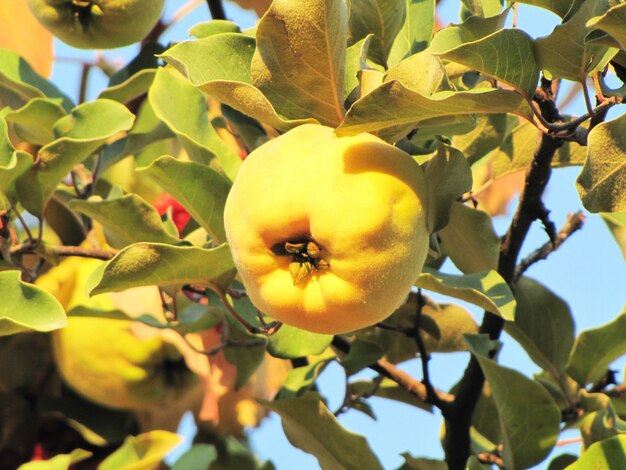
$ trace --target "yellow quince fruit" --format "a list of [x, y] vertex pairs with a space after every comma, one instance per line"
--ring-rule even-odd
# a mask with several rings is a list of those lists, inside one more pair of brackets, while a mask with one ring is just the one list
[[[57, 369], [64, 380], [72, 389], [85, 398], [106, 407], [138, 411], [158, 408], [196, 397], [201, 386], [198, 375], [189, 368], [192, 362], [184, 348], [184, 342], [173, 332], [152, 327], [140, 322], [123, 319], [69, 315], [67, 326], [52, 333], [52, 348]], [[68, 258], [39, 278], [37, 284], [55, 296], [68, 312], [75, 307], [85, 307], [92, 310], [113, 311], [118, 307], [118, 301], [133, 308], [138, 305], [137, 312], [125, 312], [131, 314], [145, 313], [155, 304], [153, 296], [159, 296], [155, 289], [139, 288], [123, 292], [124, 297], [118, 300], [115, 295], [105, 294], [89, 297], [89, 280], [94, 270], [98, 269], [103, 262], [98, 260], [81, 258]]]
[[84, 49], [109, 49], [128, 45], [142, 40], [152, 29], [160, 17], [165, 0], [28, 0], [29, 5], [35, 17], [54, 35], [71, 46]]
[[224, 218], [227, 237], [238, 272], [254, 305], [262, 311], [279, 321], [317, 333], [339, 334], [369, 326], [384, 319], [403, 303], [422, 268], [428, 251], [427, 196], [425, 177], [420, 167], [408, 154], [370, 134], [339, 138], [330, 127], [308, 124], [291, 130], [253, 151], [242, 164], [226, 202]]

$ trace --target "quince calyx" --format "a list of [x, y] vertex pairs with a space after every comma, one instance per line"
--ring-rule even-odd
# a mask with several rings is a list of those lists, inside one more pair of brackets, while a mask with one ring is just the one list
[[277, 244], [273, 249], [274, 253], [280, 256], [286, 256], [291, 257], [291, 261], [289, 265], [289, 270], [295, 286], [304, 281], [312, 272], [329, 268], [329, 264], [321, 257], [322, 248], [313, 241], [308, 240], [293, 242], [287, 241], [282, 244]]

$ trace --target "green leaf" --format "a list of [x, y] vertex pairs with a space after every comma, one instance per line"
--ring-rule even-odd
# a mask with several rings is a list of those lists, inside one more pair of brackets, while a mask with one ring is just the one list
[[413, 55], [409, 57], [390, 68], [384, 78], [384, 81], [397, 80], [407, 87], [425, 96], [431, 96], [434, 92], [450, 89], [450, 85], [448, 81], [445, 69], [440, 59], [427, 50]]
[[461, 0], [461, 11], [460, 16], [465, 20], [472, 17], [477, 17], [488, 18], [499, 14], [502, 9], [502, 3], [498, 0]]
[[360, 94], [358, 88], [360, 84], [359, 79], [359, 74], [364, 69], [368, 67], [367, 60], [367, 55], [373, 36], [370, 34], [347, 48], [346, 53], [346, 60], [344, 84], [344, 97], [348, 100], [355, 100]]
[[138, 170], [149, 175], [164, 189], [183, 205], [192, 216], [211, 236], [216, 243], [226, 241], [223, 218], [224, 206], [231, 184], [227, 179], [208, 166], [193, 162], [180, 161], [170, 156], [164, 156], [154, 161], [149, 167]]
[[426, 268], [415, 284], [418, 287], [462, 300], [478, 306], [507, 320], [512, 321], [515, 314], [516, 302], [508, 285], [496, 271], [491, 271], [468, 274], [460, 276], [445, 274]]
[[76, 449], [69, 454], [59, 454], [49, 459], [40, 461], [32, 461], [24, 464], [17, 468], [19, 470], [67, 470], [70, 466], [86, 459], [92, 456], [92, 452], [81, 449]]
[[358, 380], [350, 383], [350, 390], [353, 395], [366, 396], [374, 396], [391, 400], [417, 407], [427, 411], [432, 411], [432, 405], [428, 404], [421, 400], [415, 395], [409, 392], [391, 379], [384, 378], [379, 383], [372, 380]]
[[224, 348], [224, 355], [227, 361], [236, 367], [237, 375], [235, 383], [235, 390], [238, 390], [246, 384], [261, 364], [265, 356], [266, 345], [264, 343], [254, 346], [233, 346]]
[[15, 181], [29, 169], [33, 164], [33, 160], [30, 154], [23, 151], [15, 150], [9, 138], [7, 123], [4, 116], [0, 113], [0, 194], [12, 191]]
[[48, 332], [67, 326], [67, 319], [63, 307], [53, 296], [40, 287], [22, 282], [20, 278], [20, 272], [16, 270], [0, 271], [0, 298], [4, 300], [0, 304], [0, 336], [10, 335], [22, 332], [35, 331]]
[[343, 106], [344, 74], [348, 19], [345, 3], [332, 0], [311, 0], [304, 5], [286, 0], [275, 0], [257, 25], [257, 47], [251, 64], [252, 82], [269, 100], [280, 114], [292, 119], [314, 118], [324, 125], [336, 126], [343, 119], [344, 111]]
[[387, 61], [389, 65], [393, 65], [414, 54], [426, 49], [431, 40], [433, 34], [435, 23], [435, 0], [405, 0], [405, 8], [406, 14], [403, 26], [398, 33], [394, 41]]
[[234, 268], [228, 245], [224, 244], [212, 249], [206, 249], [195, 247], [186, 247], [152, 243], [137, 243], [122, 250], [111, 260], [107, 263], [100, 281], [90, 294], [92, 296], [100, 293], [121, 291], [133, 287], [155, 285], [160, 287], [190, 284], [204, 286], [209, 286], [219, 281], [224, 276], [228, 276]]
[[214, 445], [206, 444], [195, 444], [177, 460], [172, 467], [172, 470], [190, 470], [194, 469], [198, 470], [210, 468], [211, 464], [216, 461], [218, 456], [217, 451]]
[[539, 69], [548, 71], [553, 78], [563, 78], [574, 81], [580, 82], [583, 58], [585, 62], [585, 73], [589, 73], [605, 62], [607, 52], [611, 57], [615, 52], [611, 52], [607, 47], [595, 45], [585, 45], [585, 38], [589, 32], [585, 24], [592, 18], [602, 14], [609, 8], [608, 0], [585, 0], [581, 5], [577, 12], [564, 23], [557, 26], [550, 35], [535, 40], [535, 54]]
[[471, 208], [461, 203], [453, 202], [450, 212], [450, 218], [448, 224], [438, 233], [443, 251], [464, 274], [497, 269], [500, 247], [500, 240], [494, 229], [491, 217], [483, 211]]
[[363, 436], [353, 433], [343, 428], [322, 402], [317, 397], [302, 397], [263, 403], [263, 405], [280, 415], [285, 433], [292, 445], [316, 457], [321, 467], [325, 469], [342, 470], [356, 469], [361, 468], [371, 470], [382, 470], [381, 464]]
[[619, 43], [619, 47], [623, 50], [626, 49], [626, 4], [618, 4], [611, 7], [607, 12], [602, 15], [591, 18], [586, 24], [587, 28], [590, 30], [598, 29], [607, 33], [615, 40]]
[[462, 92], [442, 91], [426, 97], [408, 88], [395, 79], [383, 84], [353, 104], [337, 131], [337, 135], [355, 135], [362, 132], [373, 132], [404, 125], [413, 125], [417, 128], [420, 121], [436, 117], [481, 113], [485, 114], [502, 113], [511, 113], [519, 115], [530, 120], [532, 112], [521, 95], [511, 90], [481, 88]]
[[355, 2], [350, 2], [349, 21], [348, 26], [352, 43], [365, 37], [369, 34], [373, 34], [374, 38], [369, 49], [369, 57], [377, 63], [386, 66], [388, 62], [388, 58], [395, 39], [404, 24], [406, 16], [406, 0], [362, 0]]
[[[148, 94], [148, 98], [154, 109], [155, 113], [179, 138], [182, 144], [192, 160], [202, 163], [207, 164], [215, 157], [217, 157], [225, 174], [233, 180], [242, 160], [235, 151], [221, 139], [209, 120], [206, 101], [202, 93], [181, 76], [168, 70], [162, 68], [157, 70], [155, 78]], [[176, 95], [176, 99], [171, 98]]]
[[250, 69], [252, 59], [256, 46], [256, 42], [254, 38], [243, 34], [229, 33], [211, 35], [195, 41], [185, 41], [175, 45], [163, 53], [160, 57], [178, 70], [184, 75], [195, 85], [217, 80], [234, 81], [248, 84], [252, 84]]
[[429, 49], [431, 53], [474, 69], [506, 83], [518, 89], [529, 97], [533, 97], [539, 77], [539, 70], [534, 57], [532, 38], [521, 29], [503, 29], [475, 41], [465, 42], [460, 42], [458, 35], [448, 29], [444, 29], [434, 37]]
[[612, 322], [603, 326], [581, 332], [576, 339], [567, 369], [568, 374], [581, 385], [596, 383], [605, 375], [610, 364], [616, 359], [626, 354], [626, 343], [624, 339], [626, 335], [626, 311], [624, 311]]
[[147, 93], [154, 80], [156, 69], [150, 68], [148, 69], [143, 69], [136, 73], [117, 85], [110, 86], [102, 91], [97, 98], [104, 99], [110, 99], [122, 103], [127, 103]]
[[33, 144], [43, 146], [55, 139], [53, 131], [54, 124], [68, 113], [59, 105], [57, 101], [47, 98], [34, 98], [21, 108], [6, 115], [7, 122], [12, 123], [17, 136], [24, 141]]
[[585, 451], [579, 459], [565, 468], [568, 470], [587, 470], [592, 468], [607, 469], [617, 469], [626, 467], [626, 435], [622, 434], [610, 438], [593, 444]]
[[618, 212], [626, 210], [626, 160], [623, 156], [626, 152], [626, 114], [616, 119], [597, 125], [588, 135], [588, 157], [577, 180], [577, 187], [584, 207], [591, 212]]
[[622, 212], [618, 213], [601, 213], [600, 215], [613, 235], [620, 248], [625, 259], [626, 259], [626, 212]]
[[468, 341], [469, 346], [480, 365], [491, 388], [500, 419], [503, 437], [503, 447], [502, 454], [505, 468], [528, 468], [541, 462], [550, 452], [555, 444], [560, 431], [561, 413], [557, 405], [542, 385], [512, 369], [501, 366], [476, 350], [475, 344], [479, 339], [486, 340], [486, 334], [481, 337], [475, 336]]
[[163, 460], [168, 453], [182, 442], [182, 438], [176, 434], [165, 431], [155, 430], [135, 436], [129, 436], [125, 441], [122, 446], [102, 461], [98, 467], [99, 470], [105, 470], [134, 469], [136, 470], [154, 468]]
[[0, 48], [0, 108], [6, 106], [16, 109], [21, 107], [33, 98], [52, 98], [67, 111], [70, 111], [73, 106], [72, 101], [54, 85], [36, 73], [28, 63], [16, 52]]
[[327, 366], [334, 359], [323, 359], [308, 365], [294, 368], [289, 371], [283, 382], [283, 384], [277, 395], [277, 399], [281, 400], [300, 396], [313, 387], [317, 379]]
[[57, 185], [72, 169], [76, 165], [94, 153], [112, 137], [118, 133], [130, 129], [135, 118], [124, 105], [110, 100], [96, 100], [79, 105], [73, 109], [71, 113], [57, 121], [53, 130], [58, 138], [40, 149], [37, 156], [37, 163], [17, 181], [18, 196], [26, 209], [34, 215], [39, 217], [43, 212], [47, 202]]
[[353, 375], [382, 358], [384, 354], [384, 352], [380, 345], [373, 341], [359, 338], [356, 338], [351, 344], [350, 352], [340, 361], [348, 376]]
[[578, 456], [571, 454], [562, 454], [552, 459], [547, 469], [548, 470], [564, 470], [568, 466], [577, 460]]
[[214, 20], [196, 24], [189, 30], [189, 34], [194, 37], [199, 39], [208, 37], [214, 35], [225, 33], [240, 33], [241, 31], [238, 25], [232, 21], [224, 20]]
[[[489, 161], [491, 165], [491, 171], [494, 179], [515, 172], [529, 169], [532, 163], [537, 145], [538, 136], [540, 132], [531, 122], [523, 122], [509, 133], [500, 146], [489, 153], [485, 158], [485, 162]], [[586, 148], [571, 142], [563, 145], [557, 152], [551, 164], [555, 168], [565, 167], [575, 165], [582, 165], [586, 159]]]
[[118, 249], [137, 242], [149, 242], [169, 244], [176, 244], [181, 243], [179, 239], [170, 235], [166, 230], [159, 214], [155, 208], [136, 194], [129, 194], [124, 196], [103, 200], [98, 197], [93, 197], [88, 200], [72, 200], [69, 205], [71, 209], [84, 214], [92, 218], [103, 225], [107, 240], [111, 246]]
[[448, 470], [448, 466], [445, 461], [423, 458], [417, 458], [413, 457], [408, 453], [403, 453], [402, 456], [405, 461], [402, 466], [396, 470]]
[[196, 86], [209, 95], [246, 115], [277, 129], [284, 130], [308, 122], [317, 122], [311, 119], [290, 120], [278, 114], [270, 102], [252, 83], [250, 68], [256, 44], [254, 39], [246, 35], [225, 33], [212, 35], [196, 41], [185, 41], [167, 50], [161, 57], [167, 62], [176, 68]]
[[531, 5], [549, 10], [562, 18], [565, 17], [568, 12], [572, 6], [575, 2], [572, 0], [520, 0], [519, 4], [520, 3]]
[[288, 359], [320, 354], [328, 347], [332, 340], [332, 335], [317, 334], [296, 328], [289, 325], [283, 324], [277, 332], [269, 337], [268, 352], [274, 356], [279, 358]]
[[513, 127], [517, 125], [519, 120], [515, 116], [511, 116], [504, 114], [491, 114], [493, 115], [478, 116], [476, 125], [470, 132], [454, 137], [452, 145], [461, 151], [470, 164], [474, 163], [494, 149], [498, 148], [509, 135]]
[[463, 194], [470, 191], [472, 187], [472, 175], [470, 167], [463, 155], [457, 149], [438, 142], [437, 152], [429, 159], [425, 169], [426, 180], [428, 184], [429, 199], [428, 212], [428, 226], [431, 233], [437, 232], [445, 227], [448, 223], [453, 203]]
[[519, 281], [516, 287], [516, 293], [517, 307], [514, 322], [506, 322], [505, 331], [516, 340], [525, 350], [534, 362], [548, 372], [558, 380], [567, 365], [568, 359], [574, 343], [574, 321], [568, 305], [565, 301], [538, 282], [524, 276]]

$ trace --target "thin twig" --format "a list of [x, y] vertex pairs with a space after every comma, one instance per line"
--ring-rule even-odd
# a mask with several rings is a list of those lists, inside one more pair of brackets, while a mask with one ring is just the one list
[[11, 199], [12, 198], [7, 198], [11, 207], [11, 211], [15, 214], [23, 228], [26, 233], [27, 237], [29, 241], [29, 244], [34, 245], [35, 241], [31, 232], [28, 226], [23, 218], [21, 214], [17, 209]]
[[514, 281], [516, 283], [528, 268], [538, 261], [546, 259], [550, 254], [559, 249], [562, 244], [574, 233], [578, 230], [582, 228], [585, 220], [585, 216], [583, 212], [577, 212], [568, 214], [566, 222], [556, 235], [553, 242], [548, 242], [534, 251], [520, 262], [515, 270]]
[[[426, 388], [424, 384], [398, 368], [395, 365], [384, 359], [381, 359], [372, 364], [368, 365], [368, 368], [393, 381], [399, 385], [411, 394], [426, 402], [428, 397]], [[340, 336], [334, 336], [331, 345], [346, 355], [350, 350], [350, 342]], [[437, 391], [440, 399], [445, 402], [452, 402], [454, 399], [454, 395], [441, 391]]]
[[80, 78], [78, 100], [78, 104], [84, 103], [86, 99], [88, 82], [89, 76], [91, 70], [92, 64], [87, 62], [83, 62], [81, 66], [81, 74]]
[[215, 286], [211, 288], [218, 296], [227, 310], [240, 324], [244, 326], [249, 333], [254, 334], [263, 334], [270, 336], [276, 333], [283, 324], [279, 322], [272, 322], [261, 327], [254, 326], [250, 323], [237, 312], [230, 303], [225, 294], [222, 290]]
[[421, 292], [421, 289], [418, 289], [417, 298], [417, 305], [415, 319], [415, 333], [413, 336], [419, 352], [422, 366], [422, 371], [423, 383], [425, 387], [427, 395], [427, 403], [432, 404], [443, 411], [448, 404], [448, 403], [440, 399], [440, 398], [430, 379], [429, 368], [428, 364], [430, 359], [430, 356], [426, 350], [420, 331], [420, 327], [423, 309], [426, 303]]
[[[91, 258], [103, 260], [109, 260], [115, 256], [116, 252], [99, 249], [91, 249], [75, 246], [50, 246], [46, 248], [57, 256], [62, 257], [71, 256], [78, 257]], [[23, 254], [37, 254], [37, 245], [30, 244], [25, 244], [17, 245], [11, 248], [10, 252], [12, 256]]]

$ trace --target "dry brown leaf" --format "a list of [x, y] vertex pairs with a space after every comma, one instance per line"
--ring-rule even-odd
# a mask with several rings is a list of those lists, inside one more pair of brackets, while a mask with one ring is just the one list
[[0, 47], [17, 52], [42, 76], [49, 77], [51, 72], [53, 57], [53, 37], [35, 18], [28, 7], [27, 0], [6, 0], [0, 2], [0, 38]]
[[[495, 180], [491, 180], [489, 175], [490, 171], [486, 168], [483, 175], [474, 173], [474, 197], [478, 203], [478, 207], [492, 216], [503, 215], [507, 213], [508, 206], [513, 198], [520, 193], [523, 188], [525, 177], [524, 171], [517, 172], [508, 174]], [[483, 173], [482, 169], [477, 173]]]

